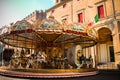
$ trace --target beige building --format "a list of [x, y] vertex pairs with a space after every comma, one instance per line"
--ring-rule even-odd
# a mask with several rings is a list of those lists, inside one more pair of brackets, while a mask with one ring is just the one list
[[87, 29], [91, 29], [96, 31], [96, 33], [95, 33], [98, 39], [98, 44], [95, 46], [91, 48], [89, 48], [85, 50], [86, 54], [86, 57], [91, 54], [91, 56], [93, 52], [94, 53], [96, 54], [92, 56], [96, 56], [96, 62], [99, 63], [104, 63], [115, 62], [117, 65], [120, 61], [120, 9], [119, 4], [120, 6], [120, 0], [55, 0], [55, 5], [51, 8], [46, 11], [47, 15], [47, 17], [50, 16], [54, 16], [57, 21], [62, 22], [64, 20], [68, 22], [69, 23], [80, 23], [84, 25]]
[[34, 21], [46, 19], [46, 12], [42, 11], [44, 10], [39, 11], [37, 10], [35, 11], [23, 19], [24, 20], [25, 20], [30, 23], [33, 24], [36, 22]]

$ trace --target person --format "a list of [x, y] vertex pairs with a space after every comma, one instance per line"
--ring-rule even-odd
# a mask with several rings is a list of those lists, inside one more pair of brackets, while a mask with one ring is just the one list
[[23, 58], [24, 56], [24, 50], [22, 48], [20, 56]]
[[16, 51], [16, 56], [19, 57], [20, 57], [20, 53], [18, 49]]
[[84, 64], [85, 62], [85, 58], [83, 54], [79, 57], [79, 62], [80, 64]]
[[89, 68], [91, 68], [93, 63], [93, 60], [91, 54], [89, 57]]

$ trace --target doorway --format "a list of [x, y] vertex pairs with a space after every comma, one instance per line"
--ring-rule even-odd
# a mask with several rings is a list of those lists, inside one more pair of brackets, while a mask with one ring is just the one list
[[115, 62], [114, 53], [114, 47], [113, 46], [109, 46], [110, 56], [110, 62]]
[[[98, 41], [99, 45], [98, 46], [98, 52], [99, 50], [98, 55], [99, 61], [97, 62], [102, 63], [106, 63], [110, 61], [110, 62], [114, 62], [114, 50], [112, 45], [113, 45], [112, 33], [109, 28], [103, 27], [104, 28], [100, 28], [98, 31]], [[110, 47], [110, 45], [111, 45], [111, 46]], [[110, 60], [110, 58], [111, 58], [111, 59]]]

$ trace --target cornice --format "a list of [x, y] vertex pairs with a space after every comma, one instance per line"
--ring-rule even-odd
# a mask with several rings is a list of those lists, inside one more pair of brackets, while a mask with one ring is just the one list
[[95, 5], [99, 4], [100, 3], [108, 1], [106, 0], [102, 0], [100, 1], [95, 3]]
[[73, 0], [66, 0], [62, 2], [58, 4], [57, 4], [49, 9], [45, 11], [47, 12], [51, 11], [51, 10], [56, 8], [64, 4], [65, 3], [67, 3]]

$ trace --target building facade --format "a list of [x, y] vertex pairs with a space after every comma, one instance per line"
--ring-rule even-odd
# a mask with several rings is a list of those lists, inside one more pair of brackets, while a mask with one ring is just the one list
[[39, 11], [37, 10], [35, 11], [23, 19], [24, 20], [25, 20], [30, 23], [32, 24], [36, 23], [34, 22], [38, 20], [40, 21], [44, 19], [46, 19], [46, 12], [42, 11], [44, 10]]
[[54, 16], [57, 21], [62, 22], [64, 20], [68, 22], [69, 23], [79, 23], [83, 24], [86, 28], [87, 29], [92, 29], [96, 31], [96, 35], [98, 40], [98, 44], [95, 46], [91, 48], [86, 49], [85, 51], [87, 55], [94, 53], [97, 55], [93, 55], [97, 57], [96, 59], [96, 63], [104, 63], [115, 62], [115, 64], [118, 64], [120, 61], [120, 7], [119, 9], [120, 0], [55, 0], [55, 5], [51, 8], [46, 11], [47, 15], [47, 17], [50, 16]]

